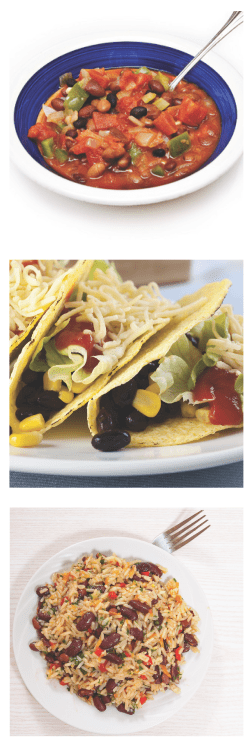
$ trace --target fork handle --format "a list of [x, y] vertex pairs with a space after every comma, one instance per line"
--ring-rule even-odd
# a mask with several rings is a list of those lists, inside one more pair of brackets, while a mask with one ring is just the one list
[[240, 24], [243, 23], [243, 11], [234, 11], [228, 20], [220, 30], [208, 43], [186, 66], [174, 80], [170, 83], [169, 88], [170, 92], [174, 90], [178, 84], [183, 78], [209, 51]]

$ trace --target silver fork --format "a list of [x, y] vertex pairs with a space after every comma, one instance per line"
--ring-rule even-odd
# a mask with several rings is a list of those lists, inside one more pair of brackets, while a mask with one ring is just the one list
[[243, 11], [234, 11], [228, 20], [216, 35], [206, 45], [185, 67], [178, 75], [169, 85], [169, 90], [173, 91], [177, 85], [190, 70], [218, 43], [227, 35], [239, 25], [243, 22]]
[[[154, 539], [153, 544], [154, 544], [164, 549], [169, 553], [173, 553], [180, 548], [184, 546], [212, 526], [209, 525], [202, 527], [209, 521], [203, 519], [207, 517], [205, 514], [198, 518], [196, 517], [205, 511], [201, 510], [175, 526], [162, 533]], [[199, 528], [203, 528], [199, 532], [195, 533]], [[185, 525], [191, 521], [194, 521], [189, 525]], [[195, 534], [190, 536], [190, 534]], [[197, 523], [200, 523], [198, 526]]]

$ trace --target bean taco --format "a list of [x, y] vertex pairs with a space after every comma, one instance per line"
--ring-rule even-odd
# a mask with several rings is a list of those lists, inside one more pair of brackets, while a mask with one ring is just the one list
[[37, 445], [41, 441], [44, 432], [62, 422], [72, 413], [102, 391], [115, 372], [120, 371], [137, 356], [145, 342], [174, 321], [180, 321], [206, 303], [206, 295], [201, 294], [182, 303], [173, 304], [162, 296], [156, 283], [136, 288], [132, 281], [123, 282], [114, 266], [105, 261], [86, 261], [77, 263], [56, 301], [45, 314], [18, 358], [11, 375], [10, 400], [10, 424], [12, 431], [10, 441], [13, 446]]
[[231, 306], [222, 304], [231, 283], [227, 279], [217, 283], [209, 284], [190, 297], [182, 298], [178, 303], [184, 307], [191, 298], [194, 305], [201, 296], [206, 297], [205, 304], [194, 309], [191, 314], [168, 326], [150, 339], [126, 368], [120, 370], [88, 404], [88, 421], [94, 448], [104, 451], [114, 451], [129, 445], [135, 447], [170, 446], [196, 441], [228, 428], [241, 427], [243, 422], [243, 317], [234, 314]]

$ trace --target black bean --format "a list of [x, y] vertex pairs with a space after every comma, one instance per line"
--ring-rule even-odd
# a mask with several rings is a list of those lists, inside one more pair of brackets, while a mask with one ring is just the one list
[[192, 336], [191, 333], [188, 332], [185, 334], [189, 341], [191, 342], [194, 347], [198, 348], [199, 344], [199, 338], [195, 336]]
[[73, 126], [74, 124], [75, 129], [82, 129], [86, 128], [87, 119], [83, 117], [81, 117], [74, 121]]
[[68, 129], [70, 130], [66, 131], [65, 136], [68, 137], [73, 138], [73, 139], [77, 137], [77, 131], [74, 129]]
[[114, 679], [109, 679], [106, 685], [106, 689], [108, 693], [108, 694], [112, 694], [116, 686], [116, 683]]
[[137, 390], [137, 381], [133, 378], [124, 384], [117, 387], [112, 390], [112, 398], [116, 405], [123, 408], [124, 407], [132, 404], [134, 398]]
[[96, 449], [100, 451], [107, 452], [111, 452], [120, 450], [126, 446], [130, 443], [130, 434], [126, 431], [107, 431], [102, 434], [96, 434], [92, 439], [92, 446]]
[[110, 412], [104, 408], [102, 408], [99, 413], [97, 417], [97, 427], [98, 433], [101, 433], [107, 431], [116, 429], [118, 426], [118, 414], [115, 410], [112, 412]]
[[157, 148], [152, 151], [153, 155], [153, 156], [158, 157], [164, 157], [166, 153], [165, 149], [161, 148]]
[[124, 713], [131, 715], [134, 714], [134, 710], [133, 708], [129, 708], [129, 710], [126, 710], [125, 707], [125, 703], [121, 703], [117, 708], [118, 711]]
[[111, 104], [111, 108], [115, 108], [117, 103], [117, 97], [115, 92], [112, 92], [107, 95], [107, 99], [110, 103]]
[[73, 657], [80, 653], [82, 649], [82, 640], [80, 639], [73, 639], [70, 645], [66, 650], [65, 648], [65, 652], [69, 657]]
[[93, 612], [89, 611], [84, 614], [83, 617], [78, 620], [76, 624], [77, 629], [80, 631], [88, 630], [92, 624], [96, 619], [96, 617]]
[[111, 662], [112, 663], [119, 664], [117, 665], [122, 665], [123, 661], [121, 657], [118, 655], [114, 653], [107, 653], [105, 657], [105, 659]]
[[37, 383], [37, 384], [42, 386], [43, 382], [43, 373], [41, 372], [36, 372], [32, 370], [28, 367], [23, 372], [21, 377], [22, 381], [26, 384]]
[[72, 73], [63, 73], [59, 78], [59, 82], [61, 87], [65, 85], [67, 85], [67, 87], [72, 87], [76, 82], [77, 81], [73, 78]]
[[134, 408], [131, 408], [128, 413], [125, 414], [124, 421], [124, 427], [128, 430], [132, 432], [140, 432], [145, 430], [148, 424], [148, 418], [144, 415]]
[[42, 414], [43, 417], [46, 423], [50, 416], [50, 410], [47, 408], [40, 407], [35, 405], [26, 405], [28, 406], [22, 405], [21, 407], [16, 410], [16, 416], [19, 421], [36, 414]]
[[142, 613], [143, 614], [147, 614], [151, 608], [151, 606], [145, 603], [138, 600], [130, 600], [128, 604], [137, 611]]
[[143, 641], [143, 631], [138, 628], [130, 628], [130, 633], [133, 637], [134, 638], [138, 641]]
[[36, 401], [39, 405], [50, 408], [51, 410], [55, 410], [58, 411], [65, 407], [65, 403], [62, 402], [59, 397], [57, 392], [56, 392], [52, 390], [44, 390], [40, 392], [39, 391]]
[[190, 646], [194, 647], [197, 647], [198, 643], [198, 642], [195, 637], [191, 634], [185, 633], [184, 636], [184, 641], [185, 645], [187, 642]]
[[138, 388], [142, 389], [146, 389], [149, 383], [148, 376], [148, 375], [152, 373], [157, 369], [159, 365], [159, 362], [160, 361], [156, 360], [151, 362], [141, 369], [139, 373], [137, 374], [136, 379], [137, 384]]
[[135, 609], [129, 607], [129, 608], [123, 605], [119, 605], [119, 610], [123, 617], [128, 619], [132, 621], [136, 619], [137, 619], [137, 613]]
[[142, 117], [147, 115], [147, 108], [142, 106], [136, 106], [130, 110], [130, 115], [138, 119], [142, 118]]
[[106, 710], [106, 706], [103, 702], [101, 698], [97, 695], [94, 695], [93, 700], [94, 705], [96, 708], [97, 709], [102, 712]]
[[169, 405], [165, 404], [167, 403], [162, 402], [161, 405], [161, 407], [159, 411], [156, 416], [152, 419], [152, 423], [155, 424], [160, 424], [167, 420], [170, 416]]
[[39, 598], [45, 597], [50, 594], [48, 587], [44, 586], [40, 586], [36, 588], [36, 594], [37, 594]]
[[121, 636], [117, 633], [113, 633], [107, 636], [102, 640], [100, 645], [101, 649], [106, 650], [113, 647], [118, 644], [121, 638]]
[[30, 384], [28, 384], [23, 387], [19, 392], [16, 398], [16, 407], [19, 408], [23, 406], [23, 405], [35, 403], [37, 398], [37, 394], [38, 390], [37, 391], [36, 385]]
[[108, 411], [106, 412], [117, 412], [117, 408], [115, 405], [114, 401], [113, 401], [111, 392], [108, 393], [103, 395], [100, 399], [100, 409], [104, 409]]

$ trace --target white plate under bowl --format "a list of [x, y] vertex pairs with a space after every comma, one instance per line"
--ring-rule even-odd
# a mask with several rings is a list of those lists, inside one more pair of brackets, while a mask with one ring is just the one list
[[86, 421], [86, 408], [77, 411], [65, 422], [45, 435], [42, 443], [39, 447], [21, 449], [10, 446], [10, 470], [16, 472], [26, 472], [75, 476], [124, 476], [181, 472], [222, 465], [239, 461], [243, 459], [243, 431], [234, 429], [222, 432], [198, 442], [177, 446], [145, 448], [127, 448], [121, 451], [112, 453], [102, 453], [94, 449], [91, 444], [91, 438]]
[[[232, 138], [219, 156], [208, 165], [189, 176], [178, 181], [157, 187], [134, 190], [112, 190], [85, 186], [70, 181], [53, 173], [42, 166], [31, 157], [22, 145], [16, 133], [14, 122], [14, 112], [16, 101], [21, 90], [31, 77], [37, 70], [57, 57], [82, 46], [82, 39], [78, 37], [73, 40], [68, 47], [65, 42], [58, 44], [38, 55], [23, 68], [16, 69], [14, 88], [12, 92], [11, 117], [10, 125], [11, 131], [11, 155], [14, 162], [25, 174], [37, 183], [48, 189], [70, 198], [92, 203], [117, 206], [125, 206], [142, 205], [160, 202], [178, 198], [198, 190], [213, 182], [230, 169], [240, 156], [242, 152], [242, 77], [229, 63], [210, 51], [204, 62], [214, 69], [225, 81], [229, 87], [234, 97], [237, 109], [237, 122]], [[127, 42], [142, 42], [175, 48], [195, 56], [200, 49], [198, 45], [178, 37], [166, 35], [163, 39], [141, 36], [137, 34], [124, 37], [93, 39], [88, 41], [88, 46], [116, 41]]]
[[[210, 609], [204, 593], [190, 572], [175, 557], [154, 545], [134, 538], [104, 537], [79, 542], [61, 551], [50, 559], [36, 572], [27, 585], [19, 601], [15, 615], [13, 635], [15, 658], [21, 675], [28, 689], [38, 702], [49, 712], [57, 718], [78, 729], [104, 735], [121, 735], [146, 730], [170, 718], [185, 705], [198, 689], [208, 669], [213, 647], [213, 627]], [[115, 553], [122, 558], [149, 560], [168, 569], [167, 576], [172, 575], [180, 584], [180, 593], [188, 605], [196, 610], [200, 617], [198, 638], [200, 651], [198, 654], [191, 651], [186, 654], [186, 663], [183, 668], [183, 676], [180, 683], [181, 691], [178, 695], [169, 690], [159, 694], [131, 716], [120, 713], [110, 705], [104, 713], [98, 712], [95, 707], [88, 705], [61, 687], [58, 681], [46, 679], [44, 662], [38, 654], [30, 650], [28, 645], [34, 638], [34, 629], [32, 625], [32, 619], [36, 612], [37, 598], [35, 591], [36, 587], [49, 581], [53, 572], [68, 569], [83, 555], [97, 552], [108, 554]]]

